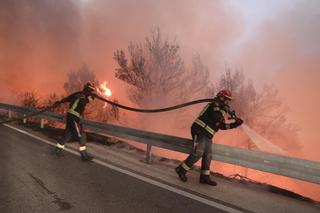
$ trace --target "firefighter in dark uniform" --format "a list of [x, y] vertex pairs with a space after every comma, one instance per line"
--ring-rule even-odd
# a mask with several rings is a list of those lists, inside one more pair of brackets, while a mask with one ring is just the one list
[[81, 118], [86, 106], [86, 104], [91, 102], [94, 100], [96, 88], [93, 83], [88, 83], [84, 86], [83, 90], [72, 94], [62, 100], [55, 103], [57, 105], [62, 103], [69, 102], [70, 104], [68, 112], [66, 116], [66, 127], [65, 132], [63, 137], [56, 145], [55, 152], [57, 156], [63, 156], [62, 152], [64, 148], [66, 143], [74, 136], [79, 140], [79, 149], [82, 159], [86, 161], [90, 161], [94, 158], [87, 153], [86, 144], [86, 135], [84, 131], [80, 122]]
[[215, 133], [220, 129], [224, 130], [229, 129], [236, 128], [244, 122], [239, 118], [235, 118], [235, 122], [228, 124], [225, 123], [224, 115], [227, 113], [231, 114], [230, 110], [228, 103], [232, 100], [231, 92], [227, 90], [222, 90], [218, 92], [213, 102], [209, 103], [202, 111], [198, 117], [193, 123], [191, 128], [191, 132], [194, 143], [194, 151], [187, 157], [185, 161], [180, 164], [175, 170], [179, 177], [183, 182], [187, 181], [186, 173], [202, 156], [201, 168], [201, 172], [199, 182], [202, 184], [206, 184], [216, 186], [217, 184], [216, 182], [210, 179], [210, 165], [212, 157], [211, 156], [212, 151], [211, 147], [212, 143], [212, 139]]

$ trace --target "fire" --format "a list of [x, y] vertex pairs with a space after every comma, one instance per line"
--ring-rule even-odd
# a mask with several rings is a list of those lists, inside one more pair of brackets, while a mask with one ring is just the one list
[[[98, 89], [97, 90], [99, 94], [107, 98], [109, 98], [112, 94], [111, 90], [107, 87], [107, 81], [104, 81], [104, 82], [100, 84]], [[107, 104], [106, 102], [103, 107], [104, 109], [107, 105]]]
[[99, 92], [100, 94], [105, 96], [106, 97], [110, 97], [112, 94], [111, 90], [107, 87], [107, 81], [105, 81], [99, 85], [99, 89], [100, 87]]

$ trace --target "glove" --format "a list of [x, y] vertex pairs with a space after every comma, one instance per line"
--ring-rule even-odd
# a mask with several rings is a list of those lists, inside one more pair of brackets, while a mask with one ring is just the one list
[[241, 125], [243, 122], [243, 120], [239, 118], [236, 118], [235, 124], [237, 127]]
[[233, 110], [228, 113], [232, 116], [230, 117], [234, 117], [232, 118], [236, 117], [235, 111]]
[[226, 105], [224, 106], [224, 110], [228, 113], [230, 117], [227, 119], [235, 119], [236, 115], [235, 112], [230, 106]]
[[234, 110], [232, 111], [227, 112], [230, 116], [229, 115], [228, 120], [235, 119], [236, 117], [235, 111]]

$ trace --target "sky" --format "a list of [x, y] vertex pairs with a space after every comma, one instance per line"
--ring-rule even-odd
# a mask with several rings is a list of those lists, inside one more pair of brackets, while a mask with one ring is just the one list
[[67, 73], [78, 68], [84, 63], [93, 69], [100, 80], [107, 80], [113, 92], [122, 102], [127, 103], [126, 90], [122, 90], [125, 85], [114, 77], [115, 62], [112, 58], [115, 50], [126, 49], [130, 42], [142, 42], [152, 29], [159, 27], [164, 35], [172, 40], [174, 39], [181, 45], [181, 51], [187, 66], [190, 65], [192, 54], [199, 53], [210, 71], [213, 81], [223, 72], [226, 65], [234, 69], [242, 69], [248, 79], [252, 80], [258, 89], [265, 84], [272, 84], [277, 87], [284, 103], [289, 106], [289, 119], [302, 127], [301, 135], [311, 159], [315, 159], [317, 154], [313, 147], [318, 144], [319, 135], [316, 122], [320, 119], [318, 110], [320, 106], [319, 89], [317, 81], [320, 77], [319, 67], [320, 55], [320, 28], [318, 22], [320, 15], [320, 2], [316, 0], [284, 0], [280, 1], [272, 0], [248, 0], [238, 1], [234, 0], [218, 1], [205, 0], [197, 1], [170, 0], [120, 1], [77, 0], [63, 1], [41, 0], [24, 1], [18, 0], [1, 0], [0, 5], [0, 80], [1, 98], [5, 101], [14, 101], [17, 93], [28, 90], [35, 91], [40, 95], [44, 96], [51, 92], [63, 92], [63, 85]]

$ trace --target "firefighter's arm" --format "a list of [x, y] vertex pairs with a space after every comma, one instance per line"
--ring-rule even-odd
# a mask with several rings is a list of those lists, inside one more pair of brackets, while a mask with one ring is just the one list
[[66, 97], [64, 97], [64, 98], [60, 100], [55, 102], [54, 105], [55, 106], [57, 106], [63, 103], [70, 102], [73, 98], [73, 97], [79, 93], [80, 92], [75, 92], [77, 93], [74, 93]]
[[222, 117], [221, 121], [220, 126], [219, 128], [223, 130], [231, 129], [235, 128], [239, 126], [243, 123], [243, 120], [239, 118], [235, 118], [235, 122], [231, 123], [225, 123], [225, 119]]
[[72, 95], [70, 95], [60, 100], [55, 102], [54, 104], [57, 105], [67, 102], [71, 102], [70, 101], [72, 97]]
[[216, 121], [216, 125], [218, 128], [223, 130], [230, 129], [230, 124], [225, 123], [225, 120], [223, 114], [222, 115], [221, 111], [215, 111], [214, 114], [214, 118], [215, 116], [217, 123]]
[[92, 102], [95, 98], [96, 97], [95, 94], [91, 94], [93, 95], [89, 95], [87, 99], [88, 103]]
[[235, 128], [239, 126], [243, 123], [243, 120], [239, 118], [236, 117], [235, 120], [236, 121], [230, 124], [230, 128]]
[[222, 117], [220, 121], [219, 129], [225, 130], [233, 128], [231, 126], [232, 123], [230, 124], [225, 123], [225, 119]]

